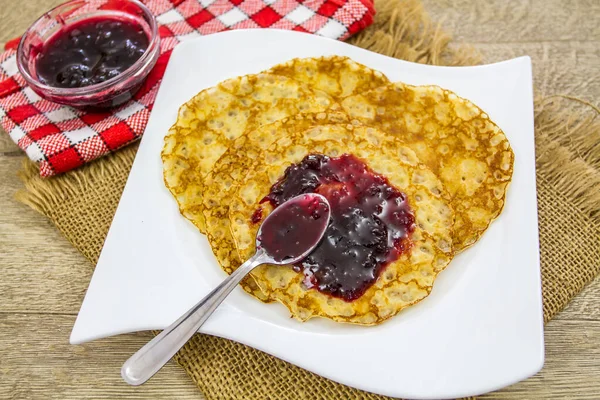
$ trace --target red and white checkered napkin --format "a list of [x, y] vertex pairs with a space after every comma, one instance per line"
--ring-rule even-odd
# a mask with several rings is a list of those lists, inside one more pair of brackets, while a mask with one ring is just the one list
[[116, 109], [105, 112], [86, 112], [43, 100], [28, 87], [17, 69], [16, 62], [17, 39], [7, 43], [5, 52], [0, 55], [0, 111], [1, 125], [14, 141], [34, 161], [40, 163], [40, 174], [46, 177], [68, 171], [117, 149], [139, 138], [144, 131], [161, 80], [172, 49], [181, 41], [230, 29], [253, 28], [276, 28], [307, 32], [335, 39], [343, 40], [371, 24], [375, 12], [371, 0], [142, 0], [155, 15], [160, 26], [161, 54], [156, 66], [133, 99]]

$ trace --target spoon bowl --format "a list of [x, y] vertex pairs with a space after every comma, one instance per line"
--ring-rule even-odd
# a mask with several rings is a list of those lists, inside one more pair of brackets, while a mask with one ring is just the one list
[[264, 251], [269, 259], [269, 264], [284, 265], [297, 263], [309, 255], [321, 240], [328, 225], [331, 212], [327, 199], [319, 194], [310, 193], [297, 196], [285, 202], [271, 212], [260, 226], [256, 238], [256, 246], [257, 252]]

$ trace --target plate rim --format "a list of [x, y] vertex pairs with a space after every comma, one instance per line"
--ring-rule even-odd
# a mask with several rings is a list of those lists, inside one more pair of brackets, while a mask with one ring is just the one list
[[[524, 63], [523, 67], [527, 68], [529, 73], [529, 82], [532, 83], [531, 72], [531, 60], [528, 56], [524, 56], [491, 64], [473, 66], [457, 67], [445, 67], [417, 64], [402, 60], [396, 59], [353, 46], [342, 42], [307, 34], [282, 30], [271, 30], [273, 34], [293, 36], [298, 35], [305, 36], [305, 39], [320, 41], [330, 41], [336, 43], [335, 47], [341, 45], [351, 47], [370, 56], [381, 57], [391, 60], [395, 63], [408, 64], [416, 66], [420, 69], [433, 69], [437, 70], [444, 69], [480, 70], [496, 66], [509, 64]], [[264, 35], [267, 30], [235, 30], [193, 39], [181, 43], [175, 48], [171, 57], [171, 61], [180, 57], [179, 54], [183, 54], [187, 47], [194, 47], [194, 43], [203, 42], [209, 40], [217, 40], [215, 37], [250, 35], [255, 35], [259, 32], [258, 36]], [[495, 390], [521, 380], [534, 374], [542, 368], [544, 360], [543, 341], [543, 318], [540, 330], [541, 334], [541, 354], [536, 363], [532, 363], [527, 373], [523, 373], [517, 378], [500, 383], [497, 387], [489, 387], [485, 391]], [[221, 337], [225, 337], [261, 350], [293, 364], [298, 365], [297, 361], [288, 359], [280, 354], [274, 354], [267, 348], [261, 348], [255, 344], [245, 342], [238, 337], [229, 337], [221, 332], [209, 332], [209, 334], [215, 334]], [[341, 383], [375, 393], [385, 394], [395, 396], [401, 396], [417, 398], [432, 398], [427, 396], [408, 396], [395, 391], [393, 393], [376, 389], [374, 390], [353, 384], [355, 382], [341, 382]], [[76, 328], [78, 328], [79, 314], [73, 329], [70, 340], [73, 344], [95, 339], [88, 337], [82, 339], [82, 336]], [[472, 391], [468, 391], [464, 393], [452, 393], [452, 397], [460, 397], [482, 393], [479, 391], [476, 393]], [[538, 275], [541, 274], [539, 260], [539, 239], [537, 245], [537, 267]], [[154, 120], [159, 118], [156, 111], [157, 107], [155, 107], [155, 112], [151, 115], [148, 125], [149, 127]], [[321, 375], [340, 382], [339, 378], [326, 375], [309, 368], [303, 367]], [[531, 101], [531, 138], [533, 141], [533, 104]], [[165, 85], [161, 85], [156, 99], [158, 103], [163, 91], [166, 91]], [[131, 180], [135, 179], [132, 173], [128, 179], [124, 191], [124, 195], [127, 191]], [[539, 303], [541, 312], [541, 278], [537, 277], [540, 282], [539, 289]], [[173, 62], [169, 62], [165, 75], [165, 79], [169, 73], [172, 63]], [[536, 224], [535, 229], [538, 233], [537, 220], [537, 204], [536, 202], [535, 214]], [[139, 147], [141, 151], [146, 136], [145, 134]], [[139, 164], [137, 155], [132, 170], [136, 168], [136, 164]], [[119, 215], [120, 201], [115, 216]], [[101, 266], [102, 253], [97, 266]], [[87, 293], [82, 305], [82, 310], [87, 298]], [[535, 168], [533, 172], [534, 184], [535, 182]], [[91, 287], [94, 277], [93, 276], [89, 286]], [[107, 336], [101, 334], [97, 338]], [[98, 270], [93, 271], [95, 276]], [[229, 307], [226, 312], [232, 311]], [[223, 313], [220, 314], [219, 318], [222, 318]], [[111, 235], [110, 230], [107, 238]], [[113, 228], [111, 224], [111, 232]]]

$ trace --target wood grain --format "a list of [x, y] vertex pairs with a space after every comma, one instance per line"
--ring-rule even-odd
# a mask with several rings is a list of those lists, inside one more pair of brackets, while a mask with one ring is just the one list
[[[585, 321], [600, 321], [600, 277], [597, 277], [592, 283], [587, 286], [585, 290], [573, 299], [566, 310], [558, 315], [557, 319], [562, 320], [578, 321], [585, 325]], [[598, 364], [600, 364], [600, 359], [597, 358]]]
[[[124, 335], [79, 346], [68, 345], [68, 337], [92, 273], [92, 267], [56, 230], [48, 220], [13, 199], [13, 194], [20, 186], [16, 173], [23, 158], [22, 154], [6, 134], [0, 134], [0, 399], [79, 399], [86, 398], [109, 399], [142, 399], [153, 398], [202, 399], [200, 393], [179, 367], [170, 364], [146, 385], [136, 388], [125, 386], [118, 374], [121, 363], [149, 338], [148, 334]], [[438, 21], [459, 40], [472, 44], [483, 53], [489, 63], [525, 54], [532, 57], [537, 88], [550, 93], [576, 94], [597, 102], [600, 94], [600, 2], [592, 0], [571, 1], [555, 0], [497, 0], [481, 1], [459, 0], [424, 0], [425, 6]], [[600, 388], [600, 278], [598, 278], [546, 327], [546, 365], [535, 377], [482, 397], [492, 399], [599, 399]], [[42, 12], [62, 0], [0, 0], [0, 44], [18, 35]]]
[[0, 163], [0, 175], [2, 179], [2, 189], [0, 193], [0, 260], [1, 269], [0, 290], [0, 312], [55, 313], [77, 313], [93, 270], [92, 265], [63, 238], [50, 222], [28, 207], [15, 201], [13, 195], [21, 186], [16, 174], [23, 160], [23, 156], [15, 157], [3, 156]]
[[[100, 399], [128, 398], [135, 399], [154, 397], [187, 399], [200, 398], [199, 393], [180, 367], [170, 364], [147, 384], [139, 388], [132, 388], [123, 383], [118, 375], [121, 363], [151, 336], [145, 333], [119, 336], [76, 346], [68, 345], [68, 338], [74, 319], [74, 315], [0, 313], [0, 331], [5, 332], [19, 332], [18, 336], [0, 335], [0, 349], [4, 349], [0, 369], [0, 398], [38, 399], [44, 398], [77, 399], [88, 397]], [[543, 372], [530, 379], [501, 391], [482, 397], [493, 399], [517, 398], [562, 399], [567, 398], [596, 399], [599, 387], [594, 385], [600, 358], [600, 321], [589, 321], [585, 324], [566, 319], [549, 322], [546, 332], [547, 363]]]
[[[127, 385], [120, 379], [120, 366], [128, 357], [151, 338], [150, 332], [119, 336], [82, 345], [73, 346], [68, 343], [68, 338], [75, 319], [75, 315], [0, 313], [0, 349], [3, 349], [0, 367], [0, 399], [80, 399], [84, 398], [105, 399], [114, 399], [118, 398], [139, 399], [157, 398], [164, 399], [200, 399], [201, 395], [195, 385], [186, 375], [183, 369], [171, 362], [146, 385], [136, 388]], [[6, 332], [14, 333], [9, 336]]]
[[600, 322], [572, 320], [562, 318], [551, 322], [547, 325], [545, 334], [546, 346], [546, 363], [542, 372], [531, 378], [501, 391], [482, 396], [481, 399], [564, 399], [569, 398], [597, 400], [600, 392], [600, 385], [598, 381], [600, 354]]
[[[4, 48], [4, 43], [22, 34], [33, 21], [46, 11], [65, 1], [62, 0], [27, 0], [23, 1], [15, 0], [0, 0], [0, 48]], [[8, 135], [2, 134], [0, 137], [0, 156], [6, 155], [9, 156], [22, 154], [18, 147], [12, 141]]]

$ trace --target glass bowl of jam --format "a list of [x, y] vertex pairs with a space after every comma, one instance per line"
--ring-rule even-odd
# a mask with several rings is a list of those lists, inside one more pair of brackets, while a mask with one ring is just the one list
[[156, 63], [160, 50], [160, 41], [157, 22], [149, 9], [137, 0], [73, 0], [62, 4], [44, 14], [28, 30], [21, 39], [17, 52], [17, 64], [20, 72], [30, 87], [42, 97], [50, 101], [75, 107], [111, 107], [124, 103], [134, 95]]

